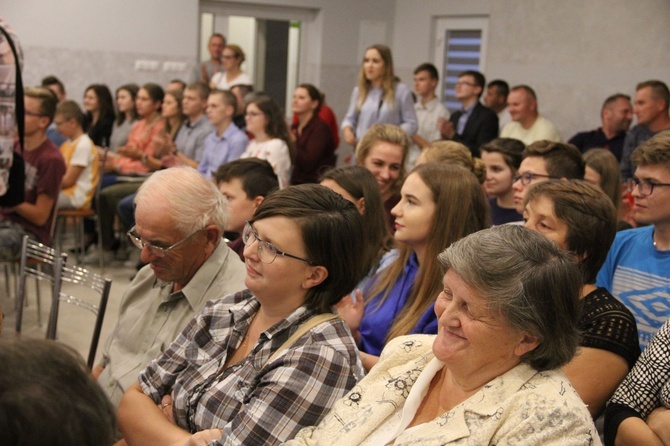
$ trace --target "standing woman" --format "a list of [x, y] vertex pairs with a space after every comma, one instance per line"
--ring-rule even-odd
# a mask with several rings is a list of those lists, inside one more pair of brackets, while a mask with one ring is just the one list
[[359, 77], [358, 84], [353, 90], [348, 110], [342, 124], [343, 138], [348, 144], [355, 146], [370, 126], [376, 123], [383, 123], [399, 125], [409, 138], [418, 130], [418, 121], [415, 113], [413, 97], [409, 88], [395, 77], [391, 50], [385, 45], [377, 44], [366, 49]]
[[135, 102], [139, 86], [135, 84], [125, 84], [118, 88], [116, 92], [117, 117], [113, 125], [109, 143], [109, 146], [112, 151], [116, 151], [119, 147], [124, 146], [127, 142], [129, 134], [134, 124], [138, 118]]
[[409, 149], [409, 139], [403, 130], [398, 126], [387, 124], [375, 124], [368, 130], [358, 144], [356, 151], [356, 163], [368, 169], [374, 176], [379, 188], [390, 228], [393, 229], [394, 223], [394, 218], [391, 214], [391, 210], [400, 200], [399, 190], [405, 175], [404, 168]]
[[399, 256], [391, 265], [377, 274], [363, 294], [365, 301], [364, 313], [357, 328], [356, 321], [347, 320], [353, 333], [358, 327], [359, 345], [364, 365], [368, 371], [377, 361], [379, 355], [387, 342], [396, 337], [413, 333], [435, 334], [437, 330], [437, 320], [433, 308], [434, 301], [442, 286], [437, 255], [457, 240], [489, 226], [489, 213], [486, 198], [476, 177], [463, 167], [440, 164], [423, 164], [414, 169], [402, 186], [400, 202], [392, 210], [395, 220], [394, 240], [399, 244]]
[[322, 104], [322, 96], [320, 91], [314, 86], [310, 84], [301, 84], [294, 92], [292, 107], [294, 113], [298, 118], [298, 122], [293, 124], [291, 129], [295, 144], [296, 157], [291, 178], [291, 184], [313, 183], [318, 182], [321, 174], [329, 167], [335, 166], [336, 158], [334, 152], [335, 148], [331, 132], [327, 124], [317, 116]]
[[512, 186], [522, 159], [522, 153], [525, 147], [521, 141], [510, 138], [498, 138], [480, 147], [482, 160], [486, 166], [486, 182], [484, 183], [490, 206], [492, 223], [498, 225], [513, 222], [522, 221], [522, 215], [518, 213], [514, 204], [514, 192]]
[[218, 72], [212, 76], [210, 83], [210, 87], [222, 90], [227, 90], [236, 85], [252, 85], [253, 82], [250, 76], [241, 70], [241, 65], [245, 60], [245, 55], [241, 47], [237, 45], [231, 44], [224, 47], [222, 58], [224, 72]]
[[85, 111], [86, 111], [85, 127], [89, 136], [93, 141], [96, 146], [102, 147], [108, 145], [115, 119], [115, 114], [113, 101], [111, 93], [108, 87], [103, 84], [92, 84], [86, 88], [83, 101]]
[[279, 180], [280, 188], [286, 187], [289, 183], [292, 163], [294, 156], [293, 145], [290, 139], [289, 132], [281, 110], [275, 101], [268, 96], [259, 94], [250, 99], [245, 108], [246, 131], [252, 134], [254, 138], [247, 147], [241, 158], [253, 157], [267, 160], [272, 166]]

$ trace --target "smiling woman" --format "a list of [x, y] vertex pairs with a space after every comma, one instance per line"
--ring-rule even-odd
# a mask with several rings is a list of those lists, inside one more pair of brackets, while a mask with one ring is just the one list
[[572, 257], [560, 251], [544, 237], [520, 226], [503, 225], [472, 234], [454, 243], [437, 257], [445, 273], [434, 309], [439, 321], [437, 335], [411, 335], [395, 339], [384, 349], [380, 361], [352, 391], [337, 403], [321, 424], [303, 430], [288, 445], [406, 445], [499, 444], [583, 445], [600, 444], [591, 417], [559, 367], [573, 358], [579, 337], [577, 325], [579, 272]]
[[[357, 254], [363, 232], [362, 218], [354, 205], [329, 189], [316, 185], [300, 185], [273, 193], [262, 202], [244, 230], [247, 290], [211, 302], [191, 322], [165, 353], [140, 374], [139, 382], [126, 393], [119, 410], [119, 423], [128, 445], [183, 444], [191, 438], [204, 438], [217, 444], [278, 444], [295, 435], [301, 427], [318, 423], [329, 408], [363, 376], [363, 370], [354, 341], [344, 321], [331, 314], [331, 307], [353, 288], [365, 273], [364, 259]], [[150, 234], [141, 234], [148, 243], [154, 243]], [[144, 243], [143, 253], [150, 250]]]

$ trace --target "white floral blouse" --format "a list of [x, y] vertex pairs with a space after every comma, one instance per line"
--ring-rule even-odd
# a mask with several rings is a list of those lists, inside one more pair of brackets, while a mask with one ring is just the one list
[[309, 445], [350, 446], [391, 443], [395, 446], [427, 445], [601, 445], [590, 414], [562, 371], [555, 370], [540, 372], [523, 363], [491, 381], [464, 402], [431, 421], [406, 429], [417, 409], [416, 402], [422, 400], [431, 378], [444, 366], [432, 354], [433, 335], [412, 335], [398, 338], [390, 342], [384, 350], [379, 362], [363, 380], [338, 402], [318, 426], [303, 429], [288, 445]]

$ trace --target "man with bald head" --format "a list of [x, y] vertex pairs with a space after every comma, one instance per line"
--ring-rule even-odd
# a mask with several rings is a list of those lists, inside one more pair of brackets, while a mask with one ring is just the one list
[[556, 126], [538, 112], [537, 97], [534, 90], [530, 87], [526, 85], [519, 85], [512, 88], [508, 96], [507, 102], [512, 121], [503, 128], [499, 137], [519, 139], [527, 145], [536, 141], [543, 140], [558, 142], [562, 142], [562, 137]]
[[116, 408], [127, 387], [136, 382], [139, 372], [163, 352], [208, 301], [244, 289], [245, 267], [236, 254], [221, 239], [229, 217], [227, 202], [213, 184], [192, 168], [177, 167], [156, 172], [141, 186], [135, 198], [135, 212], [136, 224], [128, 233], [129, 241], [141, 251], [141, 260], [148, 265], [140, 270], [125, 292], [120, 307], [117, 326], [104, 347], [102, 360], [92, 371]]

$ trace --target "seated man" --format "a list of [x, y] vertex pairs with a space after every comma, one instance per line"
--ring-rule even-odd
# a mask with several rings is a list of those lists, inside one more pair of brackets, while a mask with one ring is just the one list
[[[50, 90], [55, 95], [58, 105], [68, 99], [67, 96], [64, 84], [55, 76], [51, 75], [42, 79], [41, 86]], [[61, 147], [59, 146], [68, 139], [60, 133], [53, 122], [52, 122], [46, 131], [46, 135], [56, 147]]]
[[509, 86], [507, 82], [501, 79], [497, 79], [492, 81], [488, 84], [486, 92], [483, 99], [484, 104], [498, 114], [499, 129], [501, 132], [503, 128], [512, 121], [512, 119], [507, 104], [507, 100], [509, 93]]
[[[0, 260], [9, 260], [18, 258], [22, 244], [23, 235], [28, 235], [35, 240], [51, 245], [51, 230], [55, 204], [58, 198], [61, 182], [66, 169], [65, 163], [60, 152], [46, 136], [46, 130], [53, 119], [56, 107], [56, 99], [50, 91], [41, 87], [24, 89], [25, 105], [25, 132], [23, 158], [24, 156], [26, 177], [24, 201], [16, 206], [0, 208]], [[20, 147], [17, 141], [16, 150]]]
[[207, 100], [207, 116], [214, 130], [204, 138], [204, 148], [201, 161], [198, 166], [198, 171], [209, 179], [220, 165], [238, 159], [244, 151], [249, 141], [247, 135], [236, 126], [232, 121], [236, 108], [236, 98], [230, 91], [212, 90]]
[[98, 153], [92, 140], [83, 130], [84, 114], [76, 102], [67, 100], [57, 106], [54, 122], [60, 133], [68, 139], [61, 145], [60, 150], [65, 160], [67, 168], [62, 181], [58, 202], [58, 209], [89, 209], [95, 191], [95, 187], [100, 179], [99, 174], [99, 168]]
[[547, 140], [557, 142], [561, 142], [562, 138], [560, 133], [554, 124], [538, 113], [537, 97], [534, 90], [530, 87], [526, 85], [519, 85], [512, 88], [508, 96], [508, 107], [512, 121], [501, 130], [500, 137], [511, 138], [520, 140], [527, 145], [540, 140]]
[[228, 219], [227, 206], [213, 184], [191, 168], [180, 167], [160, 171], [152, 175], [140, 188], [136, 197], [136, 225], [128, 234], [134, 245], [142, 250], [141, 259], [148, 264], [139, 272], [124, 293], [117, 326], [104, 347], [102, 362], [95, 367], [93, 373], [114, 405], [118, 405], [125, 390], [136, 381], [138, 374], [172, 342], [191, 319], [203, 308], [207, 301], [244, 289], [245, 266], [221, 239]]
[[585, 163], [578, 149], [572, 145], [542, 140], [527, 146], [523, 153], [523, 158], [513, 184], [514, 194], [514, 204], [518, 213], [523, 214], [526, 195], [531, 186], [537, 183], [550, 180], [568, 179], [584, 179]]
[[606, 260], [597, 277], [596, 284], [605, 288], [626, 305], [636, 318], [641, 348], [644, 349], [657, 331], [670, 316], [670, 132], [662, 132], [647, 141], [634, 151], [630, 161], [637, 167], [633, 178], [628, 181], [628, 185], [635, 202], [633, 209], [633, 218], [644, 227], [618, 232]]
[[581, 132], [573, 136], [568, 142], [574, 145], [583, 153], [592, 148], [604, 148], [610, 151], [617, 159], [620, 163], [621, 159], [623, 146], [627, 131], [632, 121], [633, 111], [629, 96], [622, 94], [616, 94], [607, 98], [603, 104], [601, 111], [602, 126], [596, 130]]
[[68, 445], [91, 446], [110, 446], [114, 443], [115, 421], [114, 411], [101, 389], [90, 376], [88, 368], [78, 353], [63, 344], [54, 341], [31, 339], [3, 339], [0, 343], [0, 362], [3, 368], [0, 378], [0, 435], [3, 445], [37, 446], [47, 444], [58, 446]]
[[[256, 209], [267, 195], [271, 192], [279, 189], [278, 179], [270, 163], [265, 160], [254, 158], [245, 158], [221, 165], [216, 173], [215, 178], [219, 190], [227, 200], [231, 214], [225, 229], [228, 233], [242, 234], [246, 221], [251, 219]], [[243, 251], [245, 246], [241, 236], [228, 243], [230, 248], [234, 250], [244, 262]]]

